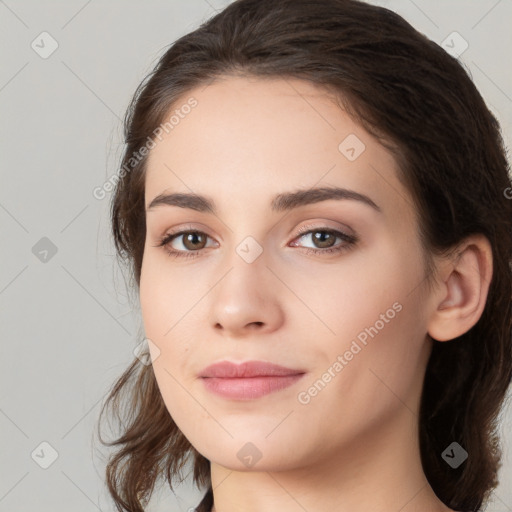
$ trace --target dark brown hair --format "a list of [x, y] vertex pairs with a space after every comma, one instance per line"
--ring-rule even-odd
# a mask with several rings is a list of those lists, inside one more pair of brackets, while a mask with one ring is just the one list
[[[354, 0], [237, 0], [193, 31], [173, 43], [137, 90], [125, 118], [125, 151], [121, 166], [125, 169], [133, 155], [146, 144], [174, 106], [194, 88], [231, 75], [307, 80], [333, 94], [352, 117], [393, 152], [400, 167], [400, 178], [412, 195], [420, 221], [420, 233], [426, 256], [427, 281], [435, 276], [431, 255], [447, 253], [470, 234], [485, 234], [493, 250], [493, 275], [485, 308], [476, 326], [453, 341], [434, 343], [426, 372], [420, 407], [419, 430], [422, 465], [427, 478], [437, 496], [453, 510], [478, 511], [496, 486], [501, 460], [499, 437], [499, 416], [512, 376], [512, 200], [506, 197], [511, 189], [510, 172], [498, 123], [460, 63], [392, 11]], [[195, 484], [211, 488], [209, 461], [195, 450], [177, 427], [163, 403], [151, 365], [143, 365], [136, 358], [111, 390], [99, 417], [111, 405], [123, 429], [120, 436], [106, 445], [117, 447], [106, 469], [107, 485], [119, 511], [141, 512], [152, 494], [157, 479], [163, 475], [171, 487], [189, 457], [193, 457]], [[135, 286], [139, 285], [146, 232], [144, 194], [146, 156], [120, 175], [111, 203], [112, 231], [118, 255], [127, 265]], [[462, 465], [453, 470], [440, 455], [455, 440], [470, 454]]]

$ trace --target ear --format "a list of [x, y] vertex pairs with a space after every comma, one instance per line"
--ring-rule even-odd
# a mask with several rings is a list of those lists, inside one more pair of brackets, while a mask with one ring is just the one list
[[469, 236], [460, 244], [452, 257], [442, 264], [442, 268], [440, 272], [441, 282], [435, 293], [434, 302], [435, 309], [429, 318], [428, 327], [428, 333], [434, 340], [445, 341], [453, 339], [469, 331], [478, 321], [484, 309], [492, 276], [493, 267], [492, 258], [492, 248], [487, 238], [481, 234]]

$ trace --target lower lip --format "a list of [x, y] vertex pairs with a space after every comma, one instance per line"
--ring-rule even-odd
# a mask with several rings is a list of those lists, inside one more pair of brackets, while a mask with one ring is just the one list
[[305, 375], [303, 374], [294, 374], [296, 375], [278, 376], [266, 376], [246, 378], [202, 378], [205, 385], [208, 390], [216, 394], [226, 398], [246, 400], [255, 399], [286, 388], [292, 385]]

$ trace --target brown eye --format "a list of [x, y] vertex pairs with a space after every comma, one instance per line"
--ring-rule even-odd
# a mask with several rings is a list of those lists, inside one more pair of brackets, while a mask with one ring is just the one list
[[187, 231], [182, 231], [175, 233], [168, 234], [161, 240], [157, 246], [164, 247], [165, 251], [170, 255], [178, 257], [194, 257], [201, 254], [201, 250], [205, 248], [210, 237], [206, 234], [202, 232], [194, 230]]
[[[357, 236], [347, 234], [333, 229], [324, 228], [308, 229], [307, 227], [302, 229], [302, 233], [292, 244], [292, 246], [301, 247], [309, 254], [331, 254], [347, 250], [354, 245], [358, 240]], [[302, 245], [305, 241], [313, 244], [313, 246]], [[335, 243], [338, 238], [342, 243]]]
[[325, 248], [332, 247], [335, 242], [337, 237], [332, 233], [328, 231], [323, 231], [320, 230], [312, 232], [312, 239], [318, 248]]
[[182, 234], [183, 238], [183, 244], [187, 249], [192, 250], [198, 250], [204, 248], [206, 244], [206, 240], [207, 236], [203, 233], [197, 232], [188, 232]]

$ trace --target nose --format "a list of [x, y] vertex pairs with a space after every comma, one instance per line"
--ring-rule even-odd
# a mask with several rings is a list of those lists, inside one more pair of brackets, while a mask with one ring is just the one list
[[242, 337], [246, 335], [252, 336], [255, 332], [269, 333], [279, 329], [284, 322], [283, 293], [282, 285], [266, 265], [266, 260], [262, 255], [249, 264], [237, 255], [231, 261], [231, 267], [210, 294], [210, 325], [219, 332], [228, 337]]

